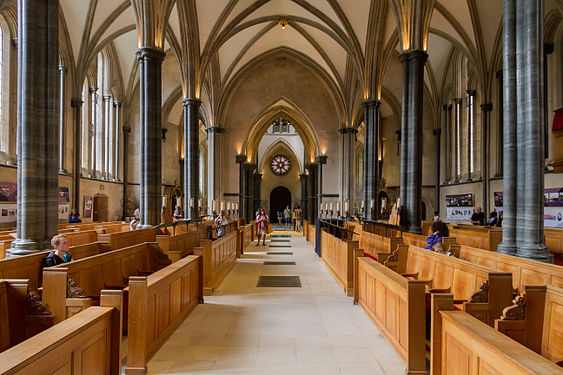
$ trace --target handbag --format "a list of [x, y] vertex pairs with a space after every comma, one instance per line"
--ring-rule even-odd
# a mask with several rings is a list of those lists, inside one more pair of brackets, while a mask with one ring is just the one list
[[269, 234], [273, 232], [273, 230], [272, 225], [268, 223], [267, 232], [267, 234]]

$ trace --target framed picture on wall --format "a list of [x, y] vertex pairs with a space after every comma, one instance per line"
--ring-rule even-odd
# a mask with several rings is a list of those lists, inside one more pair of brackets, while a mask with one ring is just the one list
[[86, 218], [91, 218], [92, 216], [93, 197], [91, 196], [85, 196], [84, 199], [84, 213], [83, 217]]

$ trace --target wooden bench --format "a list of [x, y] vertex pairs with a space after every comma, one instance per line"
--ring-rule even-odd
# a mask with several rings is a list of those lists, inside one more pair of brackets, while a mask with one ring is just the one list
[[563, 229], [551, 228], [545, 228], [544, 231], [545, 239], [545, 243], [549, 250], [554, 256], [554, 261], [555, 259], [556, 264], [563, 265]]
[[362, 230], [359, 237], [359, 248], [361, 249], [371, 257], [376, 260], [378, 260], [378, 253], [385, 253], [389, 254], [396, 250], [399, 244], [402, 244], [403, 239], [400, 237], [384, 237], [380, 235], [368, 232], [365, 232]]
[[453, 226], [449, 226], [450, 233], [450, 237], [456, 237], [456, 244], [479, 248], [486, 250], [496, 251], [499, 245], [502, 241], [502, 228], [464, 225], [457, 225]]
[[563, 267], [500, 253], [475, 248], [467, 246], [452, 245], [449, 250], [461, 259], [502, 271], [511, 272], [513, 276], [513, 287], [523, 291], [525, 285], [552, 285], [558, 287], [563, 288]]
[[555, 363], [563, 361], [563, 324], [563, 289], [548, 285], [526, 285], [525, 293], [516, 297], [512, 305], [505, 309], [501, 318], [495, 321], [495, 328], [528, 348]]
[[126, 226], [126, 228], [124, 231], [124, 225], [121, 223], [117, 223], [113, 224], [97, 225], [93, 228], [99, 234], [104, 234], [117, 233], [125, 231], [129, 231], [129, 226]]
[[239, 226], [238, 230], [237, 247], [237, 258], [239, 258], [253, 241], [252, 234], [252, 225], [252, 224]]
[[182, 234], [174, 236], [158, 235], [156, 237], [157, 244], [170, 259], [173, 263], [188, 255], [193, 254], [193, 248], [200, 246], [200, 232], [187, 232]]
[[94, 230], [89, 230], [85, 231], [81, 231], [66, 234], [70, 246], [74, 246], [98, 241], [97, 236], [97, 232]]
[[454, 311], [453, 294], [434, 294], [432, 298], [432, 326], [430, 371], [431, 375], [462, 375], [485, 374], [562, 374], [563, 370], [552, 362], [485, 324], [475, 319], [463, 311]]
[[121, 334], [119, 305], [120, 297], [110, 290], [109, 294], [102, 293], [99, 307], [91, 307], [67, 320], [7, 350], [0, 354], [0, 373], [6, 375], [57, 374], [89, 375], [93, 374], [120, 375]]
[[91, 305], [97, 304], [97, 299], [102, 289], [121, 289], [126, 287], [128, 277], [151, 273], [170, 264], [170, 260], [162, 254], [155, 243], [143, 243], [78, 260], [43, 269], [43, 286], [42, 299], [49, 307], [51, 313], [55, 315], [55, 325]]
[[129, 310], [128, 347], [126, 375], [146, 374], [148, 361], [194, 308], [199, 303], [203, 303], [202, 266], [202, 258], [198, 256], [188, 256], [147, 277], [130, 277], [129, 282]]
[[504, 308], [510, 304], [513, 293], [511, 273], [501, 271], [413, 246], [399, 245], [396, 256], [388, 258], [385, 264], [400, 274], [426, 281], [431, 291], [441, 291], [453, 294], [458, 304], [463, 304], [463, 309], [480, 320], [492, 326], [494, 325], [494, 320], [500, 316]]
[[400, 237], [401, 235], [400, 230], [394, 227], [391, 227], [387, 224], [380, 222], [370, 222], [363, 225], [363, 231], [369, 232], [371, 233], [378, 234], [385, 237]]
[[234, 231], [214, 241], [208, 240], [200, 240], [200, 247], [194, 248], [194, 254], [202, 256], [203, 262], [203, 291], [204, 295], [210, 295], [213, 293], [236, 263], [236, 254], [237, 236]]
[[106, 234], [97, 234], [97, 240], [103, 242], [107, 242], [112, 250], [123, 248], [146, 242], [156, 242], [156, 237], [157, 231], [151, 228], [142, 229], [133, 231], [112, 233]]
[[347, 296], [352, 296], [354, 287], [353, 282], [354, 256], [354, 251], [358, 249], [359, 244], [358, 241], [344, 240], [338, 238], [323, 230], [321, 233], [321, 259], [343, 289]]
[[[427, 240], [428, 236], [404, 232], [402, 234], [402, 242], [407, 245], [410, 245], [422, 248], [428, 246]], [[442, 242], [444, 249], [448, 249], [452, 245], [456, 244], [456, 238], [450, 237], [443, 237]]]

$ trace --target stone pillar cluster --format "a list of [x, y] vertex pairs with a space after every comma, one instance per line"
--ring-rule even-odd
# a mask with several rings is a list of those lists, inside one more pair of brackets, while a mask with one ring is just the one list
[[342, 142], [343, 150], [341, 162], [342, 162], [343, 181], [342, 208], [342, 216], [347, 215], [344, 211], [344, 201], [349, 201], [349, 207], [352, 207], [352, 198], [353, 182], [352, 177], [355, 155], [355, 146], [357, 130], [352, 127], [339, 128], [339, 133], [342, 138]]
[[59, 123], [58, 112], [60, 79], [58, 69], [59, 62], [58, 49], [58, 0], [35, 1], [31, 0], [18, 0], [17, 5], [18, 29], [18, 106], [17, 127], [18, 131], [17, 208], [17, 235], [7, 256], [23, 255], [51, 247], [50, 238], [58, 232], [58, 185], [59, 157]]
[[308, 211], [307, 206], [308, 198], [307, 200], [308, 192], [308, 177], [307, 173], [303, 173], [299, 175], [299, 176], [301, 184], [301, 201], [300, 206], [302, 210], [302, 217], [306, 219], [308, 216], [307, 217]]
[[236, 155], [236, 163], [239, 164], [239, 216], [244, 219], [247, 211], [246, 206], [245, 191], [246, 193], [246, 172], [245, 165], [247, 157], [242, 154]]
[[184, 173], [184, 210], [186, 219], [196, 219], [199, 215], [199, 124], [199, 109], [201, 105], [201, 101], [197, 99], [184, 99], [182, 103], [184, 107], [184, 148], [185, 152]]
[[552, 262], [552, 257], [544, 243], [544, 208], [543, 204], [544, 174], [544, 110], [543, 17], [543, 0], [518, 0], [503, 2], [503, 55], [504, 152], [503, 241], [499, 246], [499, 252], [541, 261]]
[[[364, 174], [364, 199], [366, 211], [364, 214], [369, 220], [377, 220], [378, 206], [378, 192], [380, 177], [379, 164], [380, 128], [379, 120], [380, 118], [380, 101], [374, 100], [364, 101], [364, 164], [363, 168]], [[374, 203], [373, 210], [370, 209], [372, 200]]]
[[113, 158], [114, 163], [113, 174], [114, 181], [119, 181], [119, 149], [120, 151], [119, 145], [120, 123], [120, 119], [121, 101], [115, 101], [114, 104], [115, 111], [114, 120], [114, 132], [115, 130], [114, 137], [114, 160]]
[[402, 225], [411, 233], [421, 233], [422, 187], [422, 139], [424, 68], [428, 55], [423, 51], [417, 49], [401, 54], [400, 59], [403, 66], [403, 92], [401, 136], [402, 141], [401, 164], [401, 215]]
[[320, 155], [315, 158], [315, 160], [317, 164], [317, 206], [315, 211], [318, 213], [319, 210], [322, 202], [323, 192], [323, 181], [322, 166], [327, 163], [327, 156], [325, 155]]
[[[74, 158], [73, 179], [74, 205], [78, 210], [80, 207], [80, 179], [82, 175], [82, 147], [78, 147], [74, 146]], [[73, 99], [71, 102], [71, 106], [73, 110], [74, 138], [74, 145], [82, 145], [82, 112], [83, 100]]]
[[309, 222], [313, 223], [318, 216], [320, 208], [316, 207], [317, 182], [317, 176], [316, 178], [318, 168], [316, 163], [312, 163], [312, 164], [305, 165], [309, 172], [308, 178], [307, 189], [307, 214], [306, 216]]

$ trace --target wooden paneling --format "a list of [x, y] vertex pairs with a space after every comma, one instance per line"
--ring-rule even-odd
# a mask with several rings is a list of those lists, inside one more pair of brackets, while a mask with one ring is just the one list
[[[376, 234], [368, 232], [363, 231], [359, 225], [355, 229], [359, 235], [359, 248], [365, 250], [363, 251], [378, 260], [378, 254], [384, 254], [392, 253], [396, 249], [399, 244], [402, 244], [402, 237], [386, 237]], [[356, 236], [352, 237], [355, 238]]]
[[108, 234], [101, 234], [97, 235], [98, 241], [108, 242], [112, 250], [120, 249], [142, 243], [147, 242], [155, 242], [156, 238], [157, 230], [150, 228], [132, 231], [112, 233]]
[[97, 241], [97, 232], [94, 230], [89, 230], [87, 231], [83, 231], [70, 233], [66, 233], [66, 235], [69, 241], [70, 246], [82, 245], [83, 244], [95, 242]]
[[450, 236], [456, 238], [456, 244], [478, 248], [486, 250], [496, 251], [499, 245], [502, 241], [502, 228], [464, 225], [457, 225], [453, 226], [449, 226]]
[[203, 301], [202, 278], [202, 258], [198, 256], [188, 256], [147, 277], [131, 277], [129, 283], [129, 309], [130, 313], [129, 324], [128, 349], [126, 375], [145, 374], [147, 362], [193, 309], [199, 303]]
[[196, 231], [193, 231], [173, 236], [168, 236], [160, 235], [156, 236], [156, 240], [159, 246], [163, 251], [164, 253], [168, 255], [172, 262], [174, 262], [188, 255], [193, 254], [193, 248], [200, 246], [200, 233]]
[[201, 240], [200, 247], [194, 248], [194, 254], [203, 256], [203, 290], [205, 295], [211, 295], [220, 284], [235, 264], [236, 263], [237, 243], [237, 236], [235, 232], [232, 232], [214, 241], [208, 240]]
[[358, 241], [344, 240], [338, 238], [325, 231], [321, 231], [321, 256], [323, 263], [324, 263], [348, 296], [353, 296], [353, 280], [354, 258], [354, 250], [358, 249]]

